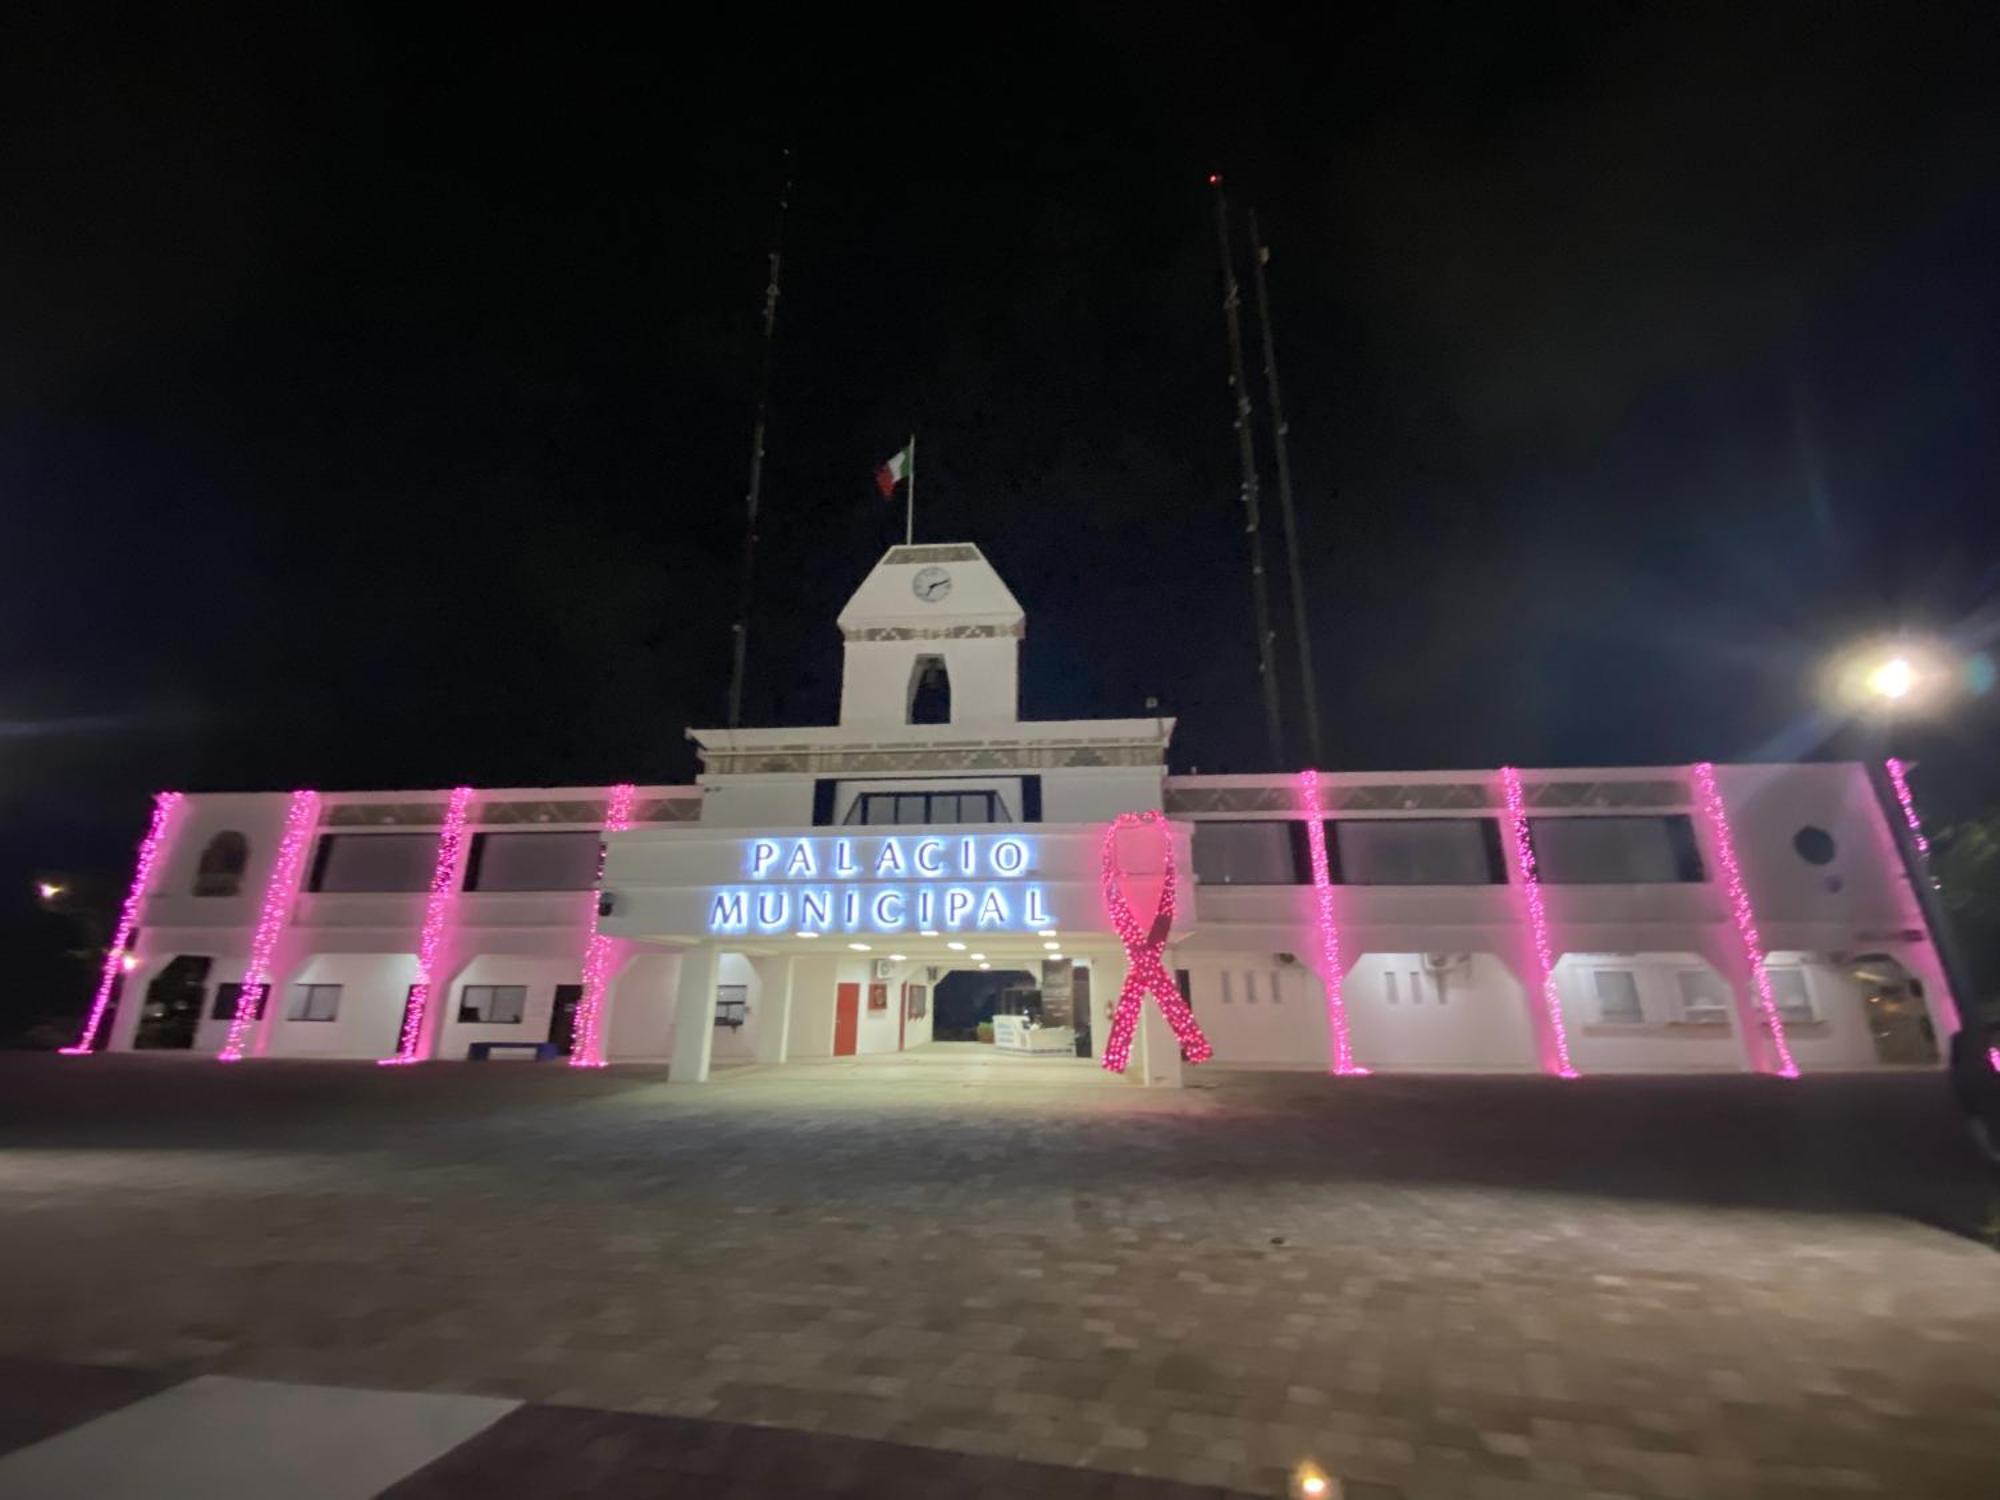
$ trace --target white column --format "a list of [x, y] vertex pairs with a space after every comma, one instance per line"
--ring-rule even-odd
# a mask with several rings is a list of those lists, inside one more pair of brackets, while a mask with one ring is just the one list
[[791, 1023], [795, 960], [788, 956], [753, 960], [753, 966], [759, 979], [761, 1013], [756, 1019], [755, 1057], [759, 1064], [782, 1064], [787, 1060], [789, 1031]]
[[[1141, 1081], [1149, 1087], [1181, 1088], [1183, 1067], [1179, 1039], [1166, 1020], [1155, 995], [1142, 995], [1135, 1056], [1140, 1068]], [[1174, 958], [1163, 954], [1163, 962], [1170, 976], [1173, 972]]]
[[668, 1083], [674, 1085], [706, 1083], [710, 1072], [720, 951], [713, 945], [703, 944], [681, 953], [676, 990], [673, 1046]]

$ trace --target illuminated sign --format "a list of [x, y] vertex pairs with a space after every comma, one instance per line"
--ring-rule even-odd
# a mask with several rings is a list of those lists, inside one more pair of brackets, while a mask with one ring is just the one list
[[1032, 931], [1053, 925], [1044, 887], [1032, 879], [1038, 863], [1034, 839], [1011, 833], [995, 835], [952, 834], [814, 838], [762, 838], [746, 841], [743, 858], [745, 883], [713, 890], [707, 910], [710, 933]]

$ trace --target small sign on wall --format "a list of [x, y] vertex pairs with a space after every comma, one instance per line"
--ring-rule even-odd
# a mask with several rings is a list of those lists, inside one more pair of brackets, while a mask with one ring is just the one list
[[886, 983], [876, 982], [868, 986], [867, 1009], [871, 1012], [886, 1012], [888, 1008], [888, 987]]

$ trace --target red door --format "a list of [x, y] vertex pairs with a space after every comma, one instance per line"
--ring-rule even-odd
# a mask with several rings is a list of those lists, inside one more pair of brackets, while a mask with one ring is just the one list
[[857, 1052], [860, 987], [857, 983], [841, 983], [837, 985], [833, 1052], [834, 1056], [852, 1056]]

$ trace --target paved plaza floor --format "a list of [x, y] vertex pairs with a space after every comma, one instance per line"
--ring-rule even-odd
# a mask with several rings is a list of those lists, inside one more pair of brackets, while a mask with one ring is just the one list
[[[475, 1398], [517, 1483], [485, 1493], [559, 1494], [594, 1462], [602, 1493], [682, 1493], [611, 1482], [642, 1416], [655, 1443], [756, 1464], [766, 1452], [856, 1473], [925, 1467], [937, 1494], [1282, 1494], [1290, 1467], [1308, 1456], [1342, 1479], [1349, 1500], [1566, 1496], [1994, 1496], [2000, 1479], [2000, 1179], [1961, 1142], [1938, 1076], [1766, 1079], [1328, 1078], [1191, 1071], [1189, 1089], [1148, 1091], [1076, 1069], [829, 1064], [723, 1073], [704, 1089], [669, 1089], [659, 1071], [497, 1064], [395, 1069], [283, 1061], [226, 1068], [184, 1057], [0, 1058], [0, 1446], [33, 1457], [35, 1402], [57, 1402], [56, 1368], [117, 1401], [272, 1400], [264, 1382]], [[473, 1493], [445, 1457], [392, 1493]], [[591, 1459], [560, 1483], [532, 1459], [567, 1444]], [[1131, 1489], [1058, 1487], [1059, 1471]]]

